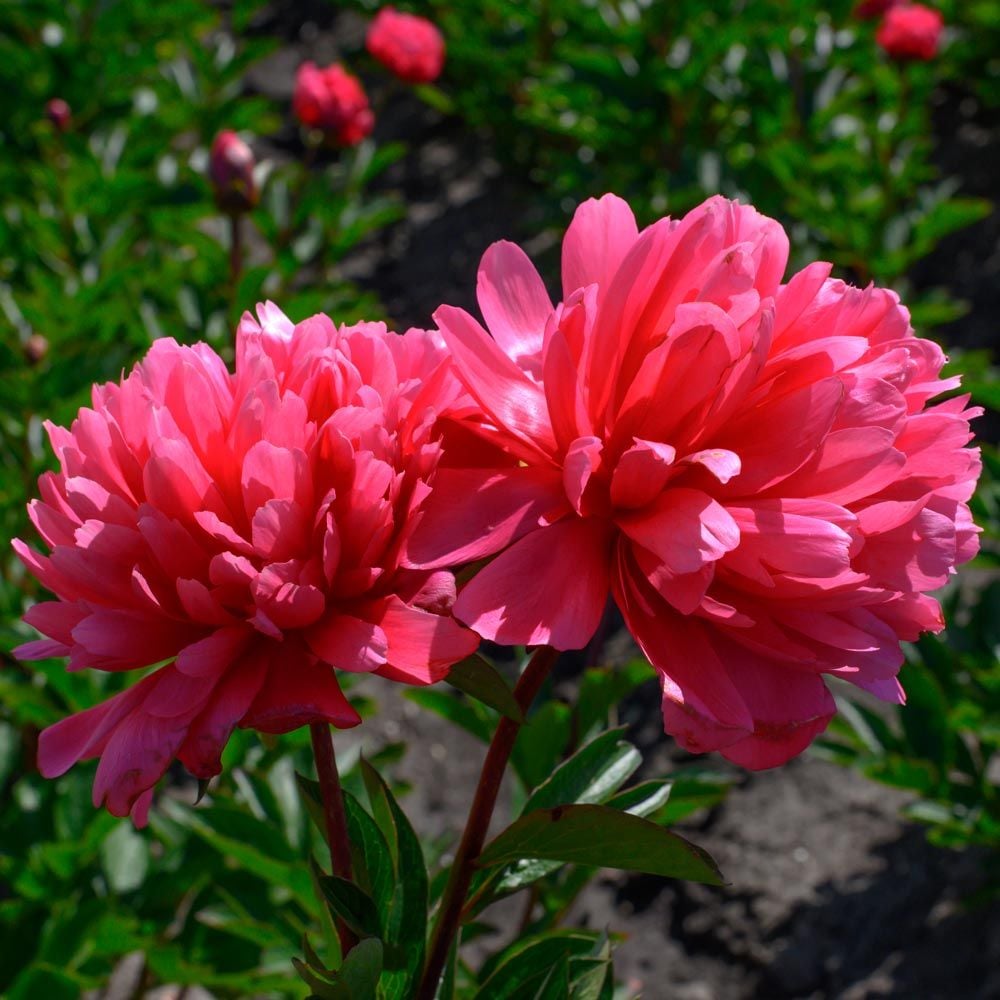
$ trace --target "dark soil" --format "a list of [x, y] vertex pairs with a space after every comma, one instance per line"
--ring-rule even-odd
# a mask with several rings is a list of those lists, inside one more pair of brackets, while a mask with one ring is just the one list
[[[899, 819], [905, 795], [871, 783], [858, 774], [807, 757], [775, 771], [743, 776], [725, 804], [684, 831], [718, 859], [729, 885], [719, 890], [647, 877], [612, 875], [594, 885], [570, 916], [579, 923], [625, 934], [616, 962], [617, 974], [648, 998], [686, 1000], [897, 997], [918, 1000], [983, 1000], [1000, 997], [1000, 904], [970, 910], [964, 902], [981, 883], [980, 857], [931, 847], [921, 830]], [[415, 150], [386, 181], [402, 190], [410, 209], [406, 219], [366, 247], [349, 265], [350, 276], [377, 292], [399, 327], [430, 324], [430, 313], [441, 301], [474, 308], [475, 276], [480, 253], [496, 238], [524, 239], [531, 231], [533, 190], [501, 166], [487, 136], [473, 135], [459, 122], [443, 118], [402, 95], [394, 95], [380, 116], [377, 137], [414, 140]], [[400, 774], [414, 785], [406, 806], [417, 827], [428, 837], [459, 829], [484, 750], [471, 738], [386, 691], [378, 723], [366, 727], [365, 742], [406, 739], [412, 747]], [[917, 288], [942, 285], [971, 304], [971, 312], [942, 333], [948, 342], [968, 347], [994, 346], [1000, 299], [1000, 213], [947, 240], [912, 275]], [[965, 95], [942, 92], [936, 114], [942, 170], [960, 178], [967, 193], [996, 196], [1000, 124]], [[354, 49], [359, 26], [345, 15], [336, 21], [325, 4], [290, 4], [260, 30], [278, 31], [290, 44], [249, 78], [251, 88], [288, 99], [294, 67], [305, 57], [326, 61], [336, 56], [336, 39]], [[643, 743], [658, 730], [655, 693], [637, 733]], [[658, 734], [652, 757], [665, 768], [679, 754]], [[521, 908], [508, 908], [490, 916], [512, 936]], [[549, 249], [551, 239], [525, 245], [529, 253]]]

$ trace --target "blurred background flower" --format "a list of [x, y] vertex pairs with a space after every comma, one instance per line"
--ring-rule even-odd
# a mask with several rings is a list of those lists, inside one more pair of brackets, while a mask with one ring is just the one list
[[306, 62], [300, 67], [296, 77], [293, 107], [298, 118], [303, 125], [321, 132], [332, 142], [346, 146], [354, 145], [370, 134], [374, 126], [374, 116], [369, 106], [368, 98], [360, 81], [339, 63], [321, 69], [311, 62]]
[[443, 36], [433, 23], [424, 18], [400, 12], [388, 6], [380, 9], [367, 30], [365, 42], [368, 52], [394, 75], [408, 83], [429, 83], [437, 79], [442, 72], [445, 58], [445, 44]]

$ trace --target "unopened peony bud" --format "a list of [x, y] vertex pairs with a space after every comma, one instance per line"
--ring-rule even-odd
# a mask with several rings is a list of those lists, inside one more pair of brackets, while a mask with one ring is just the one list
[[442, 71], [445, 58], [445, 44], [442, 34], [436, 26], [425, 18], [397, 11], [391, 7], [381, 9], [371, 24], [366, 37], [366, 47], [370, 54], [400, 79], [410, 83], [426, 83], [437, 79]]
[[218, 134], [213, 142], [210, 155], [209, 172], [217, 203], [224, 212], [231, 214], [243, 213], [255, 207], [259, 199], [259, 193], [254, 177], [255, 160], [251, 149], [234, 131], [224, 130]]
[[23, 355], [28, 364], [32, 366], [36, 366], [42, 362], [48, 353], [49, 348], [49, 344], [46, 338], [40, 334], [34, 333], [28, 337], [23, 346]]
[[926, 61], [932, 59], [937, 53], [943, 28], [943, 18], [939, 12], [923, 5], [922, 4], [897, 5], [888, 10], [876, 34], [876, 40], [889, 56], [898, 60], [915, 60]]
[[322, 131], [331, 141], [344, 146], [355, 145], [371, 133], [374, 125], [374, 115], [370, 108], [368, 98], [360, 81], [338, 64], [321, 69], [311, 62], [306, 62], [298, 71], [293, 98], [293, 110], [300, 122], [307, 127]]
[[48, 119], [58, 131], [65, 132], [70, 128], [72, 117], [71, 110], [66, 101], [60, 98], [53, 98], [46, 103], [46, 115]]

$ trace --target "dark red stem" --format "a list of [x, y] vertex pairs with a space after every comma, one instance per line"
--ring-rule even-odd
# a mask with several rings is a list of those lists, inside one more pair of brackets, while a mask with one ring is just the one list
[[[313, 750], [321, 793], [333, 874], [348, 880], [352, 878], [350, 848], [345, 809], [330, 727], [325, 723], [311, 723], [310, 730]], [[339, 918], [336, 923], [343, 956], [358, 942], [353, 933]]]
[[[512, 752], [520, 724], [506, 717], [501, 717], [487, 752], [465, 828], [439, 907], [428, 958], [416, 1000], [434, 1000], [449, 952], [459, 930], [463, 908], [474, 872], [476, 862], [484, 845], [506, 767]], [[527, 713], [558, 655], [556, 650], [546, 646], [535, 651], [515, 687], [514, 694], [523, 715]]]

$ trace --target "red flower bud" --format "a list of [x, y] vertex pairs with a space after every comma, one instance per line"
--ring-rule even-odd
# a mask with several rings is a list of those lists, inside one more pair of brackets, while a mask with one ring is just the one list
[[337, 64], [321, 69], [311, 62], [306, 62], [298, 70], [293, 98], [293, 110], [302, 125], [323, 131], [329, 139], [343, 146], [355, 145], [371, 133], [375, 120], [364, 89], [359, 79]]
[[215, 137], [210, 151], [209, 172], [217, 204], [225, 213], [236, 214], [248, 211], [256, 205], [259, 199], [259, 192], [253, 175], [255, 160], [250, 148], [233, 130], [224, 130]]
[[943, 26], [943, 19], [940, 12], [915, 2], [914, 4], [893, 6], [886, 13], [876, 35], [876, 40], [889, 56], [898, 60], [917, 60], [926, 61], [932, 59], [937, 53]]
[[426, 83], [437, 79], [442, 71], [445, 58], [445, 41], [439, 29], [426, 18], [398, 12], [389, 5], [381, 9], [369, 27], [366, 38], [366, 47], [370, 54], [399, 78], [409, 83]]
[[67, 131], [71, 124], [72, 117], [70, 108], [66, 101], [60, 98], [51, 98], [46, 105], [46, 115], [48, 119], [58, 131], [63, 132]]

